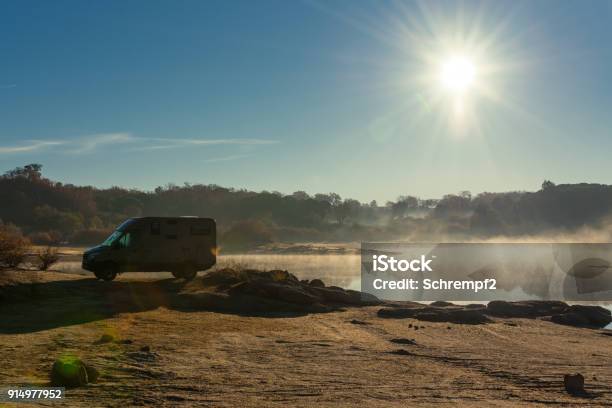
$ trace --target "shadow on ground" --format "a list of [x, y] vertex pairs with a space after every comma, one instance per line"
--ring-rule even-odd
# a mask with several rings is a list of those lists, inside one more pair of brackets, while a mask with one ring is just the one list
[[242, 270], [239, 275], [225, 273], [209, 273], [190, 282], [179, 279], [165, 279], [153, 281], [121, 281], [105, 282], [90, 278], [76, 279], [72, 278], [35, 282], [24, 282], [0, 289], [0, 322], [0, 333], [26, 333], [106, 319], [121, 313], [131, 313], [152, 310], [160, 307], [187, 312], [196, 311], [213, 311], [248, 316], [273, 317], [296, 317], [311, 313], [329, 312], [347, 306], [359, 306], [379, 304], [378, 298], [363, 299], [361, 293], [338, 288], [313, 285], [306, 281], [300, 281], [285, 271], [258, 272], [253, 270], [246, 276]]

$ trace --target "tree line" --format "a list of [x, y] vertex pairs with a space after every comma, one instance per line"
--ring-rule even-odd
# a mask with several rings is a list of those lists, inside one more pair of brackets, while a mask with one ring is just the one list
[[30, 164], [7, 171], [0, 178], [0, 221], [16, 226], [34, 242], [42, 244], [68, 243], [73, 244], [89, 244], [100, 242], [114, 227], [127, 218], [141, 216], [173, 216], [190, 215], [216, 218], [221, 242], [229, 247], [244, 248], [276, 241], [286, 242], [421, 239], [484, 237], [499, 235], [511, 236], [560, 231], [574, 231], [582, 227], [596, 227], [605, 222], [612, 209], [612, 186], [599, 184], [555, 184], [549, 181], [544, 182], [541, 189], [535, 192], [482, 193], [475, 196], [466, 191], [446, 195], [440, 199], [424, 199], [407, 195], [380, 205], [375, 201], [364, 203], [332, 193], [310, 195], [303, 191], [287, 194], [271, 191], [257, 192], [208, 184], [165, 185], [150, 191], [115, 187], [102, 189], [94, 187], [60, 183], [44, 177], [41, 164]]

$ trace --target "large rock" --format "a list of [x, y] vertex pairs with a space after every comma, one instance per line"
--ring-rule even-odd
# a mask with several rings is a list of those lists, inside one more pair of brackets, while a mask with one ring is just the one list
[[243, 295], [247, 295], [278, 302], [303, 306], [308, 306], [307, 310], [314, 310], [311, 306], [327, 311], [331, 308], [346, 306], [378, 305], [382, 302], [373, 295], [345, 289], [335, 286], [325, 287], [324, 283], [317, 279], [310, 281], [299, 281], [294, 275], [282, 270], [265, 271], [249, 270], [237, 270], [228, 268], [211, 272], [203, 277], [203, 282], [207, 285], [216, 287], [218, 292], [226, 293], [235, 299]]
[[288, 303], [305, 304], [307, 305], [316, 303], [320, 300], [311, 294], [303, 290], [300, 286], [296, 285], [281, 284], [277, 282], [260, 279], [257, 280], [241, 282], [233, 286], [229, 291], [230, 295], [244, 294], [284, 301]]
[[555, 323], [560, 324], [578, 327], [585, 327], [589, 326], [589, 322], [587, 318], [577, 313], [572, 312], [570, 313], [566, 313], [556, 314], [551, 316], [550, 320]]
[[412, 318], [423, 321], [438, 322], [444, 322], [462, 324], [480, 324], [487, 323], [491, 321], [487, 316], [485, 316], [482, 310], [474, 309], [467, 309], [460, 307], [439, 307], [423, 306], [425, 307], [393, 308], [383, 308], [378, 311], [378, 316], [388, 318]]
[[612, 315], [611, 311], [600, 306], [580, 305], [569, 305], [563, 302], [557, 301], [537, 301], [521, 301], [517, 302], [497, 301], [492, 301], [487, 305], [485, 313], [492, 316], [502, 317], [525, 318], [545, 318], [555, 323], [580, 327], [603, 327], [612, 322]]
[[444, 307], [455, 306], [453, 303], [445, 301], [435, 301], [431, 303], [430, 302], [429, 306], [438, 307]]
[[75, 357], [70, 356], [66, 357], [61, 357], [54, 362], [51, 372], [51, 381], [52, 385], [62, 387], [69, 387], [67, 388], [83, 386], [91, 382], [95, 382], [99, 375], [98, 371], [94, 368], [86, 364], [81, 360]]
[[597, 327], [604, 327], [612, 322], [612, 312], [609, 310], [600, 306], [576, 305], [571, 305], [566, 312], [579, 314], [587, 320], [589, 325]]
[[548, 316], [564, 312], [569, 307], [566, 303], [559, 301], [520, 301], [516, 302], [500, 301], [492, 301], [487, 304], [486, 310], [486, 314], [493, 316], [503, 317], [524, 318], [530, 318]]

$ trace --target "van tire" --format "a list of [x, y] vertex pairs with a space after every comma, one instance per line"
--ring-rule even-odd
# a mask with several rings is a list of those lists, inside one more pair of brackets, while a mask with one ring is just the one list
[[105, 265], [103, 268], [95, 272], [94, 273], [96, 277], [97, 278], [106, 281], [110, 281], [114, 280], [117, 275], [117, 269], [112, 265]]
[[172, 275], [176, 278], [179, 279], [177, 278], [181, 278], [183, 277], [182, 272], [183, 271], [171, 271]]
[[192, 280], [197, 276], [197, 272], [198, 272], [196, 268], [189, 266], [187, 268], [186, 266], [182, 272], [182, 277], [187, 280]]

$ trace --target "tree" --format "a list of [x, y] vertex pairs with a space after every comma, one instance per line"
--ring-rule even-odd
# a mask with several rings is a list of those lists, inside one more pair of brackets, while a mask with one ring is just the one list
[[343, 225], [345, 221], [349, 218], [356, 218], [361, 207], [359, 201], [352, 199], [345, 199], [344, 201], [338, 204], [334, 208], [334, 214], [339, 225]]
[[545, 180], [542, 184], [541, 186], [541, 190], [544, 191], [550, 190], [554, 188], [556, 186], [553, 182], [549, 180]]
[[42, 164], [33, 163], [23, 166], [25, 167], [18, 167], [5, 173], [5, 177], [10, 178], [17, 178], [21, 177], [30, 180], [40, 180], [42, 177]]
[[419, 201], [417, 197], [411, 196], [399, 196], [396, 202], [389, 202], [388, 204], [389, 208], [390, 206], [392, 218], [403, 218], [407, 216], [410, 212], [416, 210], [419, 206]]

